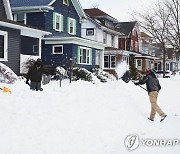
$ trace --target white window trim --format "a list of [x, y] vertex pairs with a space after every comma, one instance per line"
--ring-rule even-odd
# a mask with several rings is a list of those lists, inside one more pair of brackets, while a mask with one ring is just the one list
[[[142, 70], [142, 59], [136, 59], [136, 67], [138, 70]], [[141, 66], [138, 66], [138, 61], [141, 61]]]
[[[105, 67], [104, 65], [104, 69], [115, 69], [116, 67], [116, 55], [104, 55], [104, 57], [107, 56], [108, 58], [108, 65], [109, 63], [108, 67]], [[112, 65], [111, 57], [114, 56], [115, 58], [115, 67], [111, 67]], [[105, 60], [104, 61], [105, 63]], [[107, 62], [107, 61], [106, 60], [106, 62]]]
[[[116, 65], [116, 56], [114, 55], [110, 55], [110, 69], [115, 69]], [[114, 56], [115, 58], [115, 67], [111, 67], [112, 65], [111, 57]]]
[[[53, 48], [53, 52], [52, 53], [57, 55], [61, 55], [65, 52], [64, 51], [63, 45], [54, 45]], [[62, 47], [62, 53], [56, 53], [55, 50], [56, 47]]]
[[4, 36], [4, 58], [0, 58], [0, 61], [8, 61], [8, 33], [4, 31], [0, 31], [0, 35], [3, 36]]
[[[74, 35], [75, 35], [75, 30], [76, 32], [75, 27], [75, 22], [76, 20], [72, 18], [69, 17], [69, 25], [68, 30], [69, 34]], [[71, 20], [73, 23], [73, 32], [71, 34], [70, 29], [70, 24]]]
[[[80, 47], [80, 54], [79, 55], [80, 57], [84, 55], [81, 54], [81, 52], [84, 48], [86, 51], [86, 63], [81, 63], [81, 62], [80, 60], [80, 64], [90, 65], [90, 55], [91, 49], [86, 47]], [[89, 50], [89, 55], [87, 55], [87, 50]], [[88, 59], [87, 61], [88, 58], [89, 56], [89, 63], [87, 63]], [[81, 49], [82, 49], [82, 50], [81, 51]]]
[[[55, 30], [60, 32], [64, 30], [62, 30], [63, 24], [62, 26], [63, 21], [62, 23], [63, 18], [61, 14], [57, 13], [55, 13], [55, 22], [54, 20], [55, 24], [54, 22], [55, 26]], [[60, 25], [58, 30], [56, 27], [56, 22], [57, 24], [56, 20], [57, 22], [56, 18], [58, 15], [60, 19], [59, 24]]]

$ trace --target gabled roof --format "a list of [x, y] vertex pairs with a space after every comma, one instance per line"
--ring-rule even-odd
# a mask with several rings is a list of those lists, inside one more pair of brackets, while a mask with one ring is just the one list
[[13, 20], [12, 13], [9, 0], [3, 0], [4, 6], [6, 13], [7, 19], [12, 20]]
[[121, 22], [115, 23], [115, 26], [116, 30], [117, 30], [122, 33], [126, 35], [127, 36], [129, 36], [135, 26], [137, 22], [138, 21], [133, 21], [131, 22]]
[[99, 18], [103, 18], [101, 17], [106, 18], [112, 21], [117, 22], [118, 20], [111, 16], [101, 10], [97, 8], [93, 8], [89, 9], [84, 9], [85, 13], [89, 15], [90, 17]]
[[[47, 7], [51, 7], [53, 3], [57, 1], [58, 0], [11, 0], [11, 6], [13, 10], [19, 10], [17, 11], [28, 9], [26, 10], [33, 9], [39, 7], [39, 10], [42, 6], [44, 9], [45, 5]], [[86, 16], [83, 9], [82, 8], [81, 4], [80, 4], [79, 0], [71, 0], [71, 1], [75, 8], [80, 18], [86, 18]]]

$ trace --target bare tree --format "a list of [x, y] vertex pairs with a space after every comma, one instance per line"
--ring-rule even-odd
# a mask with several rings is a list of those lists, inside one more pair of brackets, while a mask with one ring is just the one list
[[166, 38], [170, 45], [173, 46], [176, 51], [180, 52], [180, 4], [179, 0], [164, 0], [164, 5], [167, 9], [167, 10], [170, 14], [169, 19], [168, 17], [167, 32], [167, 38]]
[[148, 10], [144, 13], [137, 13], [139, 21], [141, 28], [150, 34], [155, 38], [156, 42], [160, 44], [161, 49], [163, 53], [163, 77], [165, 77], [166, 50], [167, 46], [170, 46], [174, 48], [175, 50], [180, 52], [180, 5], [179, 0], [163, 0], [161, 1], [159, 0], [156, 5], [151, 9], [153, 10]]

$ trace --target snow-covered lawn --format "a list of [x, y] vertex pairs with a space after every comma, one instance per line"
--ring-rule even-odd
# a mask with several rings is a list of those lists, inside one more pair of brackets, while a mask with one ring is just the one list
[[[59, 87], [59, 82], [54, 81], [47, 85], [43, 86], [44, 90], [43, 92], [30, 91], [28, 86], [22, 81], [18, 81], [12, 85], [4, 85], [12, 90], [12, 94], [0, 92], [0, 154], [113, 154], [130, 153], [125, 147], [124, 142], [125, 138], [131, 134], [139, 135], [140, 139], [180, 139], [180, 103], [179, 99], [180, 95], [180, 76], [176, 76], [169, 79], [160, 79], [162, 90], [160, 91], [158, 101], [161, 108], [165, 111], [168, 116], [162, 123], [159, 122], [160, 118], [157, 114], [154, 123], [148, 120], [150, 109], [150, 105], [147, 92], [130, 82], [126, 83], [120, 80], [94, 84], [83, 81], [79, 81], [70, 83], [66, 80], [62, 82], [62, 87]], [[175, 146], [141, 146], [131, 153], [146, 154], [171, 154], [180, 154], [180, 144]], [[0, 87], [4, 87], [1, 83]]]

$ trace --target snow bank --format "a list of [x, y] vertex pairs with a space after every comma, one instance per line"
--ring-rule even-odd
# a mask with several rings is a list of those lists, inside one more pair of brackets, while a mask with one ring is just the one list
[[17, 76], [10, 68], [0, 62], [0, 82], [10, 83], [14, 83], [15, 81], [15, 79], [16, 81], [18, 77]]
[[[0, 93], [0, 152], [3, 154], [58, 154], [109, 154], [129, 153], [124, 144], [124, 140], [128, 135], [133, 134], [139, 135], [140, 139], [150, 138], [171, 139], [180, 139], [180, 116], [179, 89], [180, 75], [169, 79], [160, 79], [162, 89], [159, 94], [158, 103], [168, 116], [163, 123], [159, 123], [160, 117], [157, 115], [154, 122], [147, 120], [150, 110], [150, 105], [147, 92], [130, 82], [126, 83], [120, 80], [111, 82], [94, 84], [80, 80], [70, 84], [68, 80], [64, 80], [60, 89], [58, 81], [54, 81], [47, 85], [43, 86], [44, 92], [29, 91], [29, 86], [20, 81], [7, 87], [12, 89], [12, 94]], [[179, 146], [173, 147], [148, 147], [138, 146], [140, 147], [131, 153], [137, 154], [161, 154], [159, 153], [167, 154], [171, 153], [176, 154], [180, 152]]]

